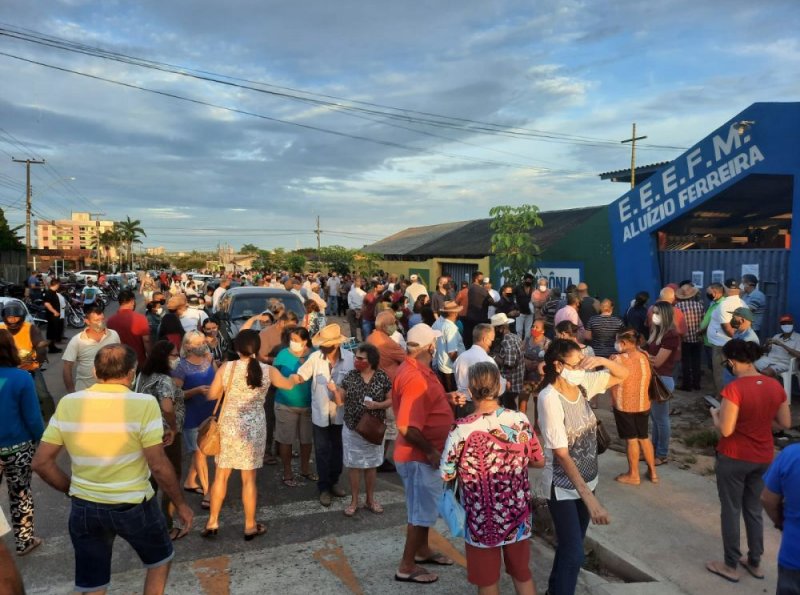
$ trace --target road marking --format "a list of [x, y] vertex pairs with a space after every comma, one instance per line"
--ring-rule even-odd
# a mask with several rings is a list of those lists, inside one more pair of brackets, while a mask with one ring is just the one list
[[203, 559], [195, 561], [192, 565], [193, 570], [197, 578], [204, 593], [211, 595], [230, 595], [230, 556], [217, 556], [219, 557]]
[[334, 538], [327, 539], [323, 547], [313, 552], [313, 557], [324, 567], [342, 581], [347, 588], [355, 595], [363, 595], [363, 591], [346, 555], [341, 544]]

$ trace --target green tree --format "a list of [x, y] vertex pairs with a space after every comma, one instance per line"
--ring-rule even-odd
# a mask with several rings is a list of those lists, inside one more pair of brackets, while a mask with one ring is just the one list
[[140, 238], [147, 235], [141, 226], [141, 220], [131, 220], [128, 215], [125, 221], [121, 221], [114, 224], [118, 228], [121, 241], [125, 248], [126, 254], [126, 259], [129, 269], [133, 269], [132, 248], [133, 243], [142, 243]]
[[195, 251], [192, 251], [190, 254], [174, 258], [174, 263], [177, 268], [181, 270], [196, 270], [205, 268], [208, 257], [206, 254]]
[[8, 222], [2, 209], [0, 209], [0, 250], [12, 250], [25, 249], [25, 246], [20, 238], [17, 234], [18, 231], [24, 228], [24, 224], [10, 229]]
[[286, 256], [285, 263], [285, 268], [291, 273], [302, 273], [304, 270], [306, 262], [306, 257], [296, 252], [291, 252]]
[[320, 247], [319, 255], [320, 257], [320, 266], [324, 269], [326, 268], [335, 271], [340, 274], [344, 274], [349, 273], [353, 266], [356, 251], [337, 245]]
[[534, 268], [540, 251], [534, 239], [533, 230], [543, 225], [538, 207], [531, 205], [522, 205], [518, 207], [504, 206], [495, 206], [490, 211], [491, 221], [490, 226], [492, 231], [491, 250], [507, 283], [518, 284], [526, 273]]
[[243, 245], [239, 252], [242, 254], [257, 254], [261, 252], [259, 248], [253, 244], [248, 243]]

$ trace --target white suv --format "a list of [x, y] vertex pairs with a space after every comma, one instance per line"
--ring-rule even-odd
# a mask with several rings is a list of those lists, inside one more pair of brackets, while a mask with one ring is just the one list
[[100, 273], [96, 270], [83, 270], [76, 273], [75, 274], [76, 279], [79, 281], [85, 282], [91, 279], [92, 281], [96, 283]]

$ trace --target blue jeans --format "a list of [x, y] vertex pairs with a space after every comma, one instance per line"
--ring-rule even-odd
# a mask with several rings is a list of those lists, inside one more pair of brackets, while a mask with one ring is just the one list
[[797, 595], [800, 591], [800, 570], [795, 570], [778, 565], [778, 577], [776, 595]]
[[548, 583], [548, 594], [553, 595], [574, 595], [579, 574], [584, 558], [584, 539], [591, 518], [588, 509], [581, 499], [573, 500], [556, 500], [555, 495], [552, 491], [548, 505], [558, 543]]
[[[669, 415], [670, 407], [670, 401], [659, 403], [653, 401], [651, 404], [650, 416], [652, 421], [652, 428], [651, 435], [656, 457], [661, 458], [666, 458], [669, 450], [669, 444], [671, 432]], [[662, 381], [670, 391], [674, 391], [675, 383], [673, 377], [669, 376], [661, 376]]]
[[343, 468], [342, 425], [332, 424], [326, 427], [317, 426], [313, 424], [313, 436], [316, 467], [319, 478], [318, 487], [320, 493], [329, 491], [337, 484]]
[[336, 316], [338, 312], [338, 295], [329, 295], [327, 299], [327, 316]]
[[375, 327], [374, 321], [369, 321], [362, 319], [361, 325], [362, 331], [362, 341], [366, 341], [367, 337], [371, 334]]

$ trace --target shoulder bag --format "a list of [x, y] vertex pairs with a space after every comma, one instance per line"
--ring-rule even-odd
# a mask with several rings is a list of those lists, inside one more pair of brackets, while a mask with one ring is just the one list
[[220, 410], [221, 405], [228, 395], [238, 362], [232, 364], [231, 372], [223, 394], [217, 402], [211, 416], [202, 422], [198, 430], [198, 435], [197, 442], [199, 450], [206, 456], [217, 456], [220, 452], [220, 439], [217, 413], [222, 414]]
[[[600, 455], [610, 448], [612, 440], [608, 432], [600, 419], [599, 420], [595, 414], [596, 423], [597, 421], [596, 430], [597, 454]], [[588, 401], [586, 389], [580, 385], [578, 387], [584, 399]]]
[[648, 394], [651, 402], [662, 403], [666, 402], [672, 398], [672, 394], [648, 358], [649, 366], [650, 364], [651, 378], [648, 387]]
[[356, 432], [368, 442], [375, 445], [379, 445], [383, 443], [386, 430], [386, 424], [382, 421], [365, 410], [362, 414], [356, 427]]

